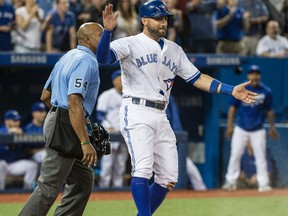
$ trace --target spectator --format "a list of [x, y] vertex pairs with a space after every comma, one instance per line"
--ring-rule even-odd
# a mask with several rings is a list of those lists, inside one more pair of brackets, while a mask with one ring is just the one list
[[[119, 118], [119, 110], [121, 106], [122, 102], [122, 91], [121, 76], [121, 72], [122, 71], [118, 70], [113, 72], [111, 77], [112, 81], [114, 87], [108, 90], [103, 92], [99, 97], [97, 105], [97, 118], [100, 123], [111, 133], [120, 131]], [[101, 188], [107, 188], [111, 186], [115, 188], [123, 187], [123, 177], [125, 170], [126, 166], [126, 162], [128, 158], [128, 151], [125, 143], [117, 142], [111, 142], [111, 154], [106, 156], [101, 159], [101, 166], [99, 186]]]
[[76, 18], [77, 16], [78, 18], [79, 13], [80, 15], [82, 11], [82, 7], [81, 0], [69, 0], [69, 11], [73, 12]]
[[[42, 102], [37, 102], [32, 105], [31, 112], [32, 118], [31, 122], [24, 126], [24, 133], [27, 134], [36, 134], [43, 135], [43, 128], [44, 122], [47, 112], [47, 110], [45, 104]], [[43, 147], [38, 147], [28, 146], [29, 154], [30, 155], [31, 155], [33, 160], [40, 164], [41, 164], [43, 160], [45, 155], [45, 151]]]
[[16, 9], [25, 5], [25, 0], [11, 0], [11, 2], [14, 8], [15, 11]]
[[78, 19], [83, 23], [88, 22], [96, 22], [102, 25], [103, 25], [102, 16], [102, 12], [107, 2], [107, 0], [91, 0], [91, 5], [79, 15]]
[[69, 4], [68, 0], [56, 0], [56, 10], [55, 10], [49, 15], [50, 20], [49, 20], [46, 32], [46, 46], [47, 52], [51, 53], [52, 52], [63, 52], [68, 51], [76, 47], [76, 21], [75, 16], [72, 12], [68, 10], [69, 6]]
[[4, 0], [0, 0], [0, 51], [11, 51], [13, 50], [13, 46], [11, 36], [11, 32], [15, 19], [15, 13], [12, 5]]
[[25, 0], [25, 6], [20, 7], [16, 9], [15, 14], [16, 12], [16, 29], [14, 37], [15, 37], [14, 41], [15, 45], [14, 47], [14, 51], [19, 53], [32, 52], [39, 52], [41, 47], [41, 40], [42, 22], [44, 18], [44, 13], [43, 11], [34, 0]]
[[[240, 169], [241, 171], [238, 179], [237, 186], [239, 188], [256, 188], [258, 187], [257, 176], [257, 172], [255, 163], [255, 159], [253, 151], [253, 149], [250, 142], [248, 142], [247, 146], [243, 155], [242, 154]], [[271, 184], [273, 181], [271, 180], [275, 179], [275, 176], [273, 176], [275, 172], [272, 168], [273, 164], [271, 156], [268, 150], [266, 152], [266, 156], [268, 172], [269, 177]]]
[[165, 4], [166, 3], [168, 10], [174, 15], [171, 17], [169, 17], [168, 24], [168, 28], [166, 38], [169, 40], [180, 43], [179, 42], [179, 41], [183, 28], [183, 14], [181, 10], [176, 8], [178, 1], [179, 0], [164, 0]]
[[53, 8], [54, 1], [50, 0], [38, 0], [37, 2], [39, 6], [43, 11], [44, 13], [44, 17], [46, 17]]
[[249, 26], [249, 13], [238, 7], [238, 0], [228, 0], [226, 5], [224, 7], [220, 8], [216, 11], [216, 19], [217, 17], [216, 25], [218, 29], [218, 34], [217, 53], [230, 53], [239, 54], [243, 51], [244, 47], [242, 40], [244, 34], [244, 30], [247, 30]]
[[[208, 190], [204, 182], [198, 169], [191, 159], [191, 158], [187, 156], [186, 159], [186, 171], [188, 175], [191, 184], [194, 190], [200, 191], [204, 190]], [[173, 96], [171, 94], [170, 96], [170, 100], [167, 109], [166, 108], [167, 117], [170, 123], [173, 130], [176, 131], [181, 131], [183, 130], [181, 121], [180, 119], [178, 107], [176, 102]]]
[[202, 0], [189, 0], [186, 5], [186, 13], [188, 17], [189, 21], [189, 47], [187, 51], [197, 53], [215, 53], [216, 49], [217, 37], [216, 27], [215, 22], [215, 18], [214, 14], [217, 8], [217, 3], [213, 1], [209, 2], [205, 2]]
[[[5, 190], [5, 182], [7, 175], [20, 176], [24, 175], [23, 184], [23, 189], [27, 190], [31, 190], [33, 188], [34, 182], [36, 178], [38, 170], [38, 166], [36, 162], [29, 160], [23, 159], [24, 155], [21, 149], [21, 146], [13, 146], [12, 144], [6, 145], [1, 144], [0, 147], [0, 190]], [[0, 128], [0, 134], [12, 134], [21, 135], [23, 132], [20, 126], [21, 115], [15, 110], [7, 110], [4, 115], [4, 124]]]
[[117, 27], [113, 33], [113, 40], [121, 38], [138, 34], [140, 31], [140, 24], [135, 9], [135, 5], [133, 5], [132, 0], [120, 0], [117, 2], [117, 6], [119, 13], [120, 11], [119, 16], [117, 23]]
[[261, 38], [258, 43], [257, 46], [256, 52], [258, 56], [271, 57], [284, 57], [288, 56], [288, 39], [280, 35], [280, 31], [279, 24], [277, 21], [272, 20], [267, 23], [266, 28], [266, 35]]
[[268, 19], [269, 14], [268, 10], [266, 6], [263, 2], [262, 0], [239, 0], [238, 5], [239, 7], [244, 9], [244, 10], [250, 14], [249, 21], [249, 29], [245, 34], [243, 39], [244, 45], [245, 43], [243, 54], [246, 55], [256, 55], [256, 47], [259, 40], [264, 33], [263, 29], [263, 25], [265, 24]]
[[[261, 82], [261, 70], [257, 65], [253, 65], [248, 69], [247, 77], [252, 83], [246, 88], [257, 93], [258, 93], [258, 98], [255, 103], [247, 104], [235, 99], [232, 99], [228, 114], [228, 119], [226, 135], [230, 138], [233, 133], [231, 144], [231, 153], [226, 176], [226, 181], [222, 188], [224, 190], [228, 190], [228, 191], [237, 189], [236, 181], [240, 174], [240, 159], [248, 142], [251, 142], [254, 153], [257, 172], [258, 191], [263, 192], [272, 190], [269, 180], [266, 156], [266, 132], [263, 126], [266, 116], [268, 115], [270, 126], [268, 135], [275, 139], [279, 136], [274, 125], [275, 115], [273, 109], [273, 102], [271, 90]], [[237, 110], [238, 110], [235, 127], [233, 131], [233, 121]]]

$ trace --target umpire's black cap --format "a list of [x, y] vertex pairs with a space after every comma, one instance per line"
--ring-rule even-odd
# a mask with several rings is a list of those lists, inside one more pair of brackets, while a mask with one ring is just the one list
[[261, 70], [259, 66], [257, 65], [251, 65], [248, 70], [247, 72], [248, 74], [252, 73], [256, 73], [261, 74]]

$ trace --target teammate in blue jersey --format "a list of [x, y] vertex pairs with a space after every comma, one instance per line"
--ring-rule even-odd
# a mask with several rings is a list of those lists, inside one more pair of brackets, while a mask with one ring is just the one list
[[[43, 127], [45, 118], [47, 114], [47, 110], [46, 105], [42, 102], [36, 102], [32, 105], [31, 109], [31, 113], [32, 119], [28, 124], [24, 126], [23, 131], [26, 134], [34, 134], [43, 135]], [[45, 154], [45, 150], [42, 146], [28, 145], [26, 146], [25, 147], [26, 153], [32, 159], [38, 163], [41, 164], [44, 158]]]
[[[106, 6], [103, 15], [103, 24], [105, 29], [98, 46], [97, 53], [97, 58], [100, 63], [105, 64], [113, 63], [119, 59], [122, 73], [123, 98], [121, 107], [119, 112], [120, 116], [120, 129], [128, 148], [131, 159], [132, 171], [131, 189], [134, 201], [137, 207], [139, 216], [151, 216], [162, 203], [170, 190], [175, 186], [178, 178], [178, 155], [176, 145], [176, 137], [167, 118], [165, 111], [169, 101], [170, 94], [176, 75], [198, 88], [207, 92], [232, 95], [235, 97], [248, 103], [254, 102], [257, 94], [246, 90], [245, 88], [250, 82], [243, 83], [234, 87], [223, 83], [207, 75], [200, 72], [187, 57], [182, 48], [174, 42], [165, 39], [168, 22], [168, 17], [173, 15], [167, 9], [166, 4], [159, 0], [151, 0], [140, 6], [140, 17], [143, 28], [142, 32], [134, 36], [126, 37], [115, 40], [110, 43], [112, 32], [117, 23], [119, 12], [113, 12], [113, 8], [110, 4]], [[152, 176], [154, 172], [154, 182], [149, 186], [149, 180]]]
[[42, 92], [41, 99], [47, 106], [51, 107], [44, 122], [44, 130], [46, 155], [42, 163], [41, 172], [37, 182], [37, 186], [20, 213], [21, 216], [34, 215], [46, 215], [59, 194], [64, 184], [65, 186], [64, 193], [60, 204], [55, 211], [55, 215], [82, 215], [94, 185], [94, 172], [90, 165], [96, 165], [97, 159], [96, 152], [89, 140], [88, 131], [86, 125], [95, 105], [100, 82], [98, 64], [95, 53], [99, 41], [103, 31], [103, 27], [96, 23], [86, 23], [81, 25], [77, 33], [78, 44], [77, 48], [71, 50], [61, 57], [54, 67], [46, 83]]
[[24, 133], [35, 134], [43, 134], [43, 124], [47, 113], [47, 109], [45, 104], [42, 102], [36, 102], [32, 105], [31, 110], [32, 120], [28, 124], [24, 126]]
[[[33, 183], [37, 177], [38, 169], [37, 163], [31, 160], [27, 160], [24, 155], [22, 145], [5, 145], [1, 144], [0, 147], [0, 191], [5, 189], [5, 183], [7, 175], [18, 176], [24, 175], [23, 182], [23, 189], [27, 190], [31, 190], [33, 186]], [[22, 135], [23, 132], [20, 126], [21, 121], [21, 117], [19, 113], [15, 110], [11, 109], [6, 111], [4, 117], [4, 124], [0, 128], [0, 134], [5, 135], [9, 134], [12, 135]]]
[[[269, 191], [272, 189], [270, 185], [267, 166], [266, 153], [266, 131], [263, 127], [263, 125], [267, 115], [270, 123], [269, 136], [276, 139], [278, 135], [274, 125], [274, 121], [275, 115], [273, 109], [273, 97], [270, 89], [261, 82], [261, 71], [258, 65], [252, 65], [248, 71], [247, 77], [252, 83], [246, 88], [251, 91], [259, 93], [256, 101], [251, 104], [247, 104], [233, 98], [229, 109], [228, 116], [227, 130], [226, 132], [227, 138], [232, 136], [231, 145], [231, 151], [226, 178], [226, 182], [221, 188], [228, 191], [237, 189], [236, 181], [240, 173], [240, 161], [248, 142], [250, 142], [252, 146], [256, 163], [257, 173], [258, 191], [261, 192]], [[237, 110], [237, 115], [234, 129], [233, 127], [234, 117]]]

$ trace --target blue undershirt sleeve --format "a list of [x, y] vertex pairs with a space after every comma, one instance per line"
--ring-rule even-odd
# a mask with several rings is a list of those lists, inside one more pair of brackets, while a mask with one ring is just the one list
[[112, 31], [108, 31], [104, 29], [103, 33], [98, 45], [97, 50], [97, 59], [100, 64], [105, 64], [112, 63], [116, 61], [116, 57], [113, 51], [111, 50], [110, 49], [110, 42], [112, 34]]

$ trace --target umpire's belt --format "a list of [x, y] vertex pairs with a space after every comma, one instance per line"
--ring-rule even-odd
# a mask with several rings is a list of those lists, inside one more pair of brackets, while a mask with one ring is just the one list
[[164, 101], [152, 101], [144, 99], [138, 98], [132, 98], [132, 103], [134, 104], [141, 105], [149, 107], [154, 108], [161, 110], [164, 110], [166, 105], [166, 102]]
[[50, 112], [56, 112], [56, 111], [58, 108], [59, 107], [52, 106], [50, 110]]

